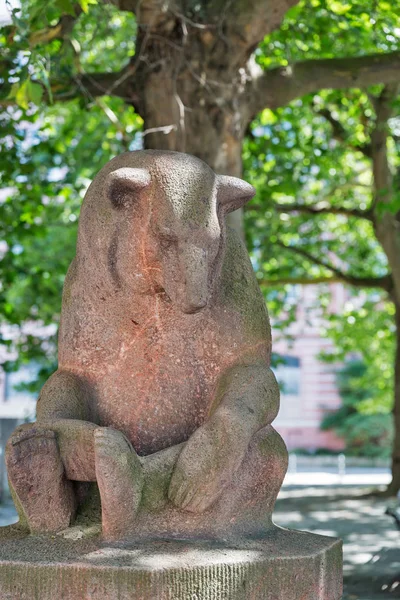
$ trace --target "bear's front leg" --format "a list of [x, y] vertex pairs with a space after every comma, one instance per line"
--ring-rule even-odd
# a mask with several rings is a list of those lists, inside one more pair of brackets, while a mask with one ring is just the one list
[[17, 428], [8, 441], [6, 449], [6, 462], [10, 483], [16, 502], [22, 526], [27, 526], [32, 533], [55, 532], [67, 528], [70, 524], [75, 512], [75, 500], [72, 482], [67, 479], [63, 463], [60, 456], [55, 432], [41, 427], [36, 424], [26, 424]]
[[79, 481], [97, 481], [100, 493], [102, 517], [102, 529], [103, 537], [109, 539], [119, 539], [133, 532], [136, 520], [136, 514], [141, 498], [143, 483], [142, 465], [138, 456], [122, 432], [108, 427], [100, 427], [93, 423], [69, 419], [64, 419], [46, 423], [56, 432], [61, 456], [68, 479]]
[[94, 423], [69, 418], [59, 419], [42, 419], [34, 423], [21, 425], [13, 433], [7, 443], [6, 452], [6, 463], [10, 482], [14, 495], [20, 519], [21, 526], [26, 525], [31, 532], [43, 533], [61, 531], [69, 526], [75, 514], [76, 502], [72, 481], [96, 481], [94, 453], [94, 433], [97, 427]]
[[240, 467], [254, 434], [263, 427], [271, 423], [277, 414], [279, 403], [279, 389], [274, 376], [270, 369], [262, 364], [253, 366], [241, 366], [231, 369], [221, 380], [214, 403], [215, 409], [207, 422], [194, 432], [184, 447], [177, 461], [171, 480], [169, 491], [169, 499], [177, 506], [185, 510], [198, 513], [207, 510], [219, 497], [232, 480], [234, 475]]
[[143, 479], [143, 468], [139, 457], [126, 437], [120, 432], [111, 428], [102, 427], [96, 429], [94, 434], [95, 464], [96, 477], [100, 492], [102, 516], [102, 534], [105, 539], [121, 539], [135, 532], [136, 514], [142, 497]]

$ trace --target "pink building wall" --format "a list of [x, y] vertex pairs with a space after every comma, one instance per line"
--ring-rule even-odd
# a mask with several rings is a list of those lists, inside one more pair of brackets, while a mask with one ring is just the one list
[[[321, 431], [320, 424], [326, 413], [340, 407], [341, 401], [336, 384], [335, 370], [337, 366], [321, 362], [318, 357], [320, 352], [329, 350], [333, 345], [324, 333], [324, 324], [318, 308], [317, 286], [298, 286], [293, 296], [298, 306], [296, 323], [289, 328], [290, 335], [294, 337], [294, 342], [288, 342], [279, 330], [275, 330], [272, 322], [273, 338], [273, 352], [282, 356], [291, 357], [293, 363], [298, 359], [298, 366], [288, 369], [278, 365], [275, 371], [278, 381], [284, 385], [281, 395], [281, 405], [279, 414], [274, 422], [274, 426], [284, 439], [289, 450], [300, 449], [314, 451], [320, 447], [340, 452], [344, 447], [344, 442], [331, 431]], [[332, 295], [331, 310], [335, 312], [343, 307], [346, 297], [346, 291], [341, 284], [331, 284]], [[291, 389], [285, 392], [285, 380]]]

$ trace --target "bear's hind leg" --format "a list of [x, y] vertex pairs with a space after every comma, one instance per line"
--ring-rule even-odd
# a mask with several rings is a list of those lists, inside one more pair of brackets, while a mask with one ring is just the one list
[[252, 439], [240, 468], [236, 473], [230, 486], [227, 487], [211, 512], [215, 514], [215, 521], [220, 529], [228, 534], [229, 529], [234, 535], [243, 536], [262, 536], [273, 526], [272, 517], [273, 508], [287, 470], [288, 462], [288, 454], [285, 444], [280, 436], [270, 424], [257, 432]]
[[11, 485], [31, 532], [36, 533], [45, 533], [56, 532], [67, 528], [70, 524], [75, 512], [75, 501], [72, 482], [67, 480], [62, 462], [59, 453], [55, 433], [49, 430], [38, 427], [34, 424], [26, 424], [17, 428], [8, 441], [6, 451], [6, 463]]

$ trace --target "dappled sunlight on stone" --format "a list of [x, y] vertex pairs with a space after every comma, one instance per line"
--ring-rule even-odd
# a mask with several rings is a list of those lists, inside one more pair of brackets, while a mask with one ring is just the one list
[[163, 551], [151, 551], [143, 549], [130, 549], [107, 547], [92, 552], [82, 557], [83, 560], [98, 564], [124, 566], [131, 566], [137, 569], [159, 570], [163, 569], [219, 565], [253, 563], [262, 558], [262, 553], [258, 551], [231, 549], [206, 548], [202, 547], [196, 548], [187, 546], [179, 548], [169, 546]]

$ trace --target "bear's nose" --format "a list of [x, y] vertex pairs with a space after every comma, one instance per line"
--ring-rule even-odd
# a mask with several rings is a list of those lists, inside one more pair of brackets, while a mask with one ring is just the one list
[[181, 247], [180, 263], [182, 278], [184, 282], [182, 291], [184, 296], [181, 299], [181, 308], [184, 312], [189, 314], [197, 312], [206, 306], [208, 298], [208, 265], [207, 254], [204, 248], [198, 247], [192, 244], [187, 244]]
[[204, 308], [207, 304], [207, 300], [202, 300], [202, 301], [195, 303], [186, 303], [182, 308], [183, 312], [186, 314], [194, 314], [198, 312]]

